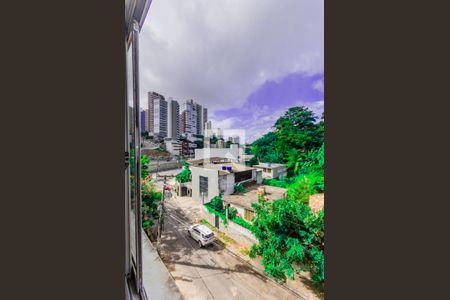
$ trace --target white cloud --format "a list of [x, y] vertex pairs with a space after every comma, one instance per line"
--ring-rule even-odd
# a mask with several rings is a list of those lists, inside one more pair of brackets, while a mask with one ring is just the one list
[[272, 130], [276, 120], [286, 112], [287, 108], [279, 109], [275, 111], [270, 110], [266, 105], [262, 107], [255, 107], [248, 116], [249, 117], [242, 120], [235, 118], [218, 119], [213, 115], [210, 117], [214, 128], [220, 128], [229, 129], [224, 131], [224, 136], [233, 136], [235, 133], [241, 137], [241, 142], [246, 142], [250, 143], [264, 134]]
[[317, 90], [323, 93], [324, 91], [324, 84], [323, 79], [322, 79], [315, 81], [313, 84], [313, 89]]
[[146, 106], [147, 102], [147, 91], [154, 90], [179, 101], [192, 98], [209, 108], [211, 112], [217, 109], [225, 109], [242, 105], [249, 94], [266, 80], [275, 80], [293, 72], [302, 72], [314, 74], [323, 72], [324, 26], [324, 0], [285, 0], [281, 1], [265, 0], [222, 0], [218, 1], [204, 0], [153, 0], [140, 37], [141, 102]]

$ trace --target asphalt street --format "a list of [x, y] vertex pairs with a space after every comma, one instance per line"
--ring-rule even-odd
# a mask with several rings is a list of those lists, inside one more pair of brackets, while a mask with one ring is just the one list
[[185, 299], [299, 299], [297, 296], [253, 270], [250, 266], [232, 255], [217, 242], [201, 249], [197, 244], [187, 233], [188, 220], [183, 217], [183, 212], [178, 208], [171, 206], [166, 206], [166, 214], [160, 249], [160, 255], [168, 268]]

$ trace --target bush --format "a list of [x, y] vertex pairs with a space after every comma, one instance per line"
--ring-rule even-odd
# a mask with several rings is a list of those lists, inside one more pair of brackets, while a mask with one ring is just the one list
[[286, 177], [282, 177], [279, 179], [264, 179], [262, 183], [265, 185], [279, 187], [283, 188], [287, 188], [296, 181], [296, 177], [292, 177], [290, 178]]
[[223, 213], [225, 213], [225, 210], [223, 205], [222, 196], [220, 195], [210, 199], [212, 200], [208, 203], [210, 206], [211, 207], [217, 211]]
[[218, 216], [222, 219], [223, 223], [226, 224], [226, 216], [224, 212], [222, 212], [218, 211], [211, 206], [211, 203], [212, 202], [204, 204], [204, 205], [208, 211], [208, 212]]
[[175, 178], [176, 181], [182, 183], [189, 182], [191, 179], [191, 172], [189, 168], [189, 164], [185, 161], [183, 161], [183, 169]]
[[314, 283], [324, 283], [324, 258], [323, 254], [324, 246], [324, 215], [323, 210], [316, 215], [312, 212], [310, 207], [295, 198], [289, 197], [285, 199], [274, 200], [273, 202], [258, 201], [252, 205], [255, 210], [255, 217], [253, 221], [253, 232], [260, 243], [251, 247], [249, 255], [253, 257], [259, 254], [262, 258], [262, 263], [267, 273], [276, 278], [283, 281], [287, 278], [294, 278], [294, 274], [306, 269], [311, 272], [311, 278]]
[[237, 209], [233, 207], [230, 207], [228, 211], [228, 214], [229, 218], [233, 220], [236, 217], [237, 213]]
[[297, 177], [296, 181], [288, 188], [287, 192], [287, 196], [292, 199], [295, 199], [304, 203], [308, 203], [309, 199], [309, 196], [314, 193], [314, 191], [307, 176], [302, 175]]
[[247, 191], [241, 183], [239, 183], [235, 185], [234, 189], [234, 193], [246, 193]]
[[162, 198], [162, 194], [155, 191], [155, 184], [150, 181], [142, 180], [142, 214], [143, 220], [142, 225], [145, 231], [148, 227], [153, 225], [155, 220], [159, 217], [158, 203]]

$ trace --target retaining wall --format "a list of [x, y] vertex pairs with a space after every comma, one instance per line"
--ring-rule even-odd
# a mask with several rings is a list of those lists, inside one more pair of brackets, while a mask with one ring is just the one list
[[[228, 222], [227, 226], [224, 224], [221, 218], [219, 218], [219, 225], [218, 229], [226, 234], [229, 234], [231, 238], [236, 238], [236, 236], [243, 236], [249, 240], [254, 243], [257, 243], [257, 240], [253, 233], [249, 230], [237, 224], [230, 220], [228, 220]], [[207, 209], [203, 206], [202, 207], [203, 217], [211, 224], [215, 226], [215, 215], [211, 213], [209, 213]], [[251, 247], [251, 244], [247, 245]]]

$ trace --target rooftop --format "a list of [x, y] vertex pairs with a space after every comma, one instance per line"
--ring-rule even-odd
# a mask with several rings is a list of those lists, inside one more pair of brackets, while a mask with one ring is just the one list
[[244, 188], [248, 191], [245, 193], [238, 193], [227, 195], [222, 196], [222, 200], [227, 203], [233, 204], [250, 210], [254, 210], [251, 206], [252, 203], [256, 203], [258, 201], [258, 197], [257, 192], [258, 188], [263, 187], [265, 188], [265, 197], [270, 201], [279, 199], [284, 198], [286, 193], [286, 189], [277, 187], [270, 186], [264, 185], [252, 184]]
[[286, 166], [284, 164], [270, 163], [261, 163], [257, 165], [254, 165], [255, 168], [266, 168], [270, 169], [275, 168], [282, 167]]
[[227, 158], [219, 157], [209, 157], [211, 158], [201, 159], [191, 160], [187, 161], [190, 165], [200, 167], [206, 164], [207, 164], [227, 163], [231, 161]]
[[[244, 165], [230, 162], [228, 159], [224, 158], [215, 157], [210, 159], [205, 159], [191, 160], [187, 162], [194, 167], [205, 168], [219, 171], [220, 175], [225, 175], [231, 173], [246, 171], [251, 170], [255, 170], [255, 168], [246, 166]], [[231, 172], [222, 168], [224, 167], [231, 167]]]
[[231, 167], [231, 172], [238, 172], [250, 170], [254, 170], [256, 168], [249, 167], [244, 165], [233, 163], [223, 163], [217, 164], [211, 163], [207, 163], [202, 166], [205, 168], [217, 170], [224, 171], [228, 172], [221, 167]]

